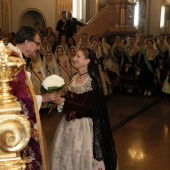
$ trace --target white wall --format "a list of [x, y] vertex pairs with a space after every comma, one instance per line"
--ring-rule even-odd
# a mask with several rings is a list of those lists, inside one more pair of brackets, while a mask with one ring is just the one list
[[44, 16], [47, 24], [47, 26], [51, 26], [55, 31], [56, 23], [56, 0], [21, 0], [12, 0], [11, 3], [11, 8], [12, 6], [11, 13], [11, 31], [12, 31], [16, 32], [18, 29], [20, 25], [19, 26], [19, 21], [22, 14], [23, 16], [23, 12], [29, 9], [36, 9], [42, 13], [43, 13]]

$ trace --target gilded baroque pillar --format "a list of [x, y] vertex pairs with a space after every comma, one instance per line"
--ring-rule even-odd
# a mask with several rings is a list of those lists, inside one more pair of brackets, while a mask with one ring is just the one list
[[20, 151], [26, 146], [29, 141], [31, 133], [30, 128], [30, 124], [26, 117], [25, 116], [20, 114], [21, 108], [20, 104], [14, 96], [10, 94], [11, 87], [9, 85], [10, 81], [12, 81], [12, 76], [18, 73], [18, 72], [21, 68], [25, 66], [25, 62], [21, 59], [13, 56], [9, 56], [7, 52], [7, 49], [4, 44], [3, 41], [0, 41], [0, 170], [24, 170], [26, 167], [26, 161], [21, 159], [20, 155]]
[[9, 1], [11, 0], [2, 0], [2, 30], [6, 31], [4, 32], [9, 32]]

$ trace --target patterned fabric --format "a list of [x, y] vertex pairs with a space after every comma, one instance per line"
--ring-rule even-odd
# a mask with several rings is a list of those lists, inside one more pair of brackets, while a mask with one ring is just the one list
[[82, 83], [84, 84], [76, 84], [75, 81], [78, 75], [79, 74], [77, 74], [73, 77], [72, 82], [69, 88], [69, 91], [71, 91], [78, 94], [81, 94], [92, 90], [91, 83], [92, 79], [89, 77]]
[[22, 110], [21, 114], [22, 114], [27, 117], [27, 118], [30, 122], [31, 126], [31, 136], [30, 140], [28, 144], [21, 152], [21, 157], [26, 160], [26, 170], [35, 170], [33, 169], [39, 170], [41, 169], [42, 161], [40, 149], [39, 137], [38, 134], [37, 125], [36, 114], [35, 114], [33, 98], [32, 97], [31, 92], [27, 83], [25, 73], [23, 68], [14, 78], [14, 82], [13, 80], [10, 85], [12, 89], [11, 91], [12, 95], [16, 96], [18, 98], [22, 108]]
[[[67, 122], [64, 116], [59, 125], [54, 138], [55, 142], [52, 147], [51, 168], [51, 170], [91, 170], [95, 169], [95, 166], [99, 166], [99, 164], [101, 163], [94, 159], [93, 154], [93, 149], [92, 145], [93, 141], [93, 124], [91, 119], [89, 118], [76, 119], [73, 121]], [[104, 167], [100, 166], [100, 168], [103, 168], [102, 170], [104, 170], [104, 169]]]

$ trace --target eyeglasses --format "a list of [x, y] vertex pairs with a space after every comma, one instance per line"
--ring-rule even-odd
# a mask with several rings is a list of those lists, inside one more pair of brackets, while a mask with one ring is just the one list
[[33, 42], [38, 46], [36, 47], [40, 46], [41, 43], [34, 40], [30, 40]]

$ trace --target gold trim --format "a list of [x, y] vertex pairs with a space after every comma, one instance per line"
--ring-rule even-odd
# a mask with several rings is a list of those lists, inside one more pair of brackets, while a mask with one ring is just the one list
[[34, 102], [36, 116], [37, 122], [38, 131], [39, 137], [40, 147], [42, 159], [43, 164], [42, 167], [43, 170], [49, 170], [48, 158], [46, 157], [48, 156], [47, 153], [46, 153], [44, 148], [45, 146], [43, 135], [41, 123], [40, 118], [38, 106], [37, 100], [32, 86], [29, 78], [28, 77], [26, 72], [24, 68], [24, 70], [27, 78], [27, 82], [31, 92]]

